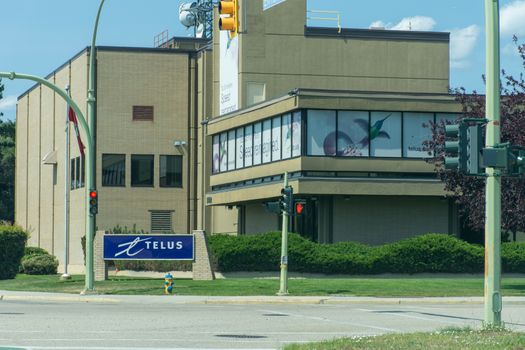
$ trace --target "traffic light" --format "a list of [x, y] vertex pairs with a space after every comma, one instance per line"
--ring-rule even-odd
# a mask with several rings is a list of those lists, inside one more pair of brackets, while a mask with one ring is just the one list
[[292, 215], [294, 211], [294, 207], [293, 206], [294, 202], [293, 197], [293, 189], [291, 186], [287, 186], [281, 189], [281, 196], [282, 210], [286, 212], [287, 214]]
[[508, 147], [507, 152], [508, 150], [508, 166], [507, 171], [508, 175], [515, 175], [519, 176], [525, 174], [525, 149], [518, 147]]
[[96, 190], [91, 190], [89, 193], [89, 204], [90, 206], [89, 210], [90, 214], [94, 215], [98, 213], [98, 194]]
[[303, 215], [306, 209], [306, 201], [302, 200], [297, 200], [295, 201], [294, 210], [294, 214], [297, 216]]
[[282, 210], [281, 201], [276, 201], [272, 202], [267, 202], [263, 204], [265, 204], [265, 208], [270, 212], [277, 214], [281, 214]]
[[465, 155], [467, 151], [467, 125], [462, 124], [445, 125], [445, 156], [444, 160], [445, 164], [445, 169], [450, 170], [456, 170], [460, 172], [466, 172], [466, 162]]
[[465, 156], [466, 160], [466, 173], [472, 175], [480, 175], [485, 172], [481, 166], [481, 152], [484, 145], [481, 126], [480, 124], [476, 124], [467, 127], [467, 131], [466, 152]]
[[218, 7], [220, 17], [219, 20], [219, 30], [226, 30], [230, 32], [230, 39], [236, 36], [238, 32], [239, 26], [239, 11], [238, 0], [226, 0], [219, 2]]

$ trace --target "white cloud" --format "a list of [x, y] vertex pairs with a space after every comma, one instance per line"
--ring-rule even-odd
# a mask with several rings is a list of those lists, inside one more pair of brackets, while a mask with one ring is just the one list
[[500, 11], [500, 26], [501, 34], [506, 35], [525, 35], [525, 0], [516, 0], [512, 2], [503, 6]]
[[0, 100], [0, 111], [10, 109], [16, 106], [17, 101], [17, 97], [13, 95], [5, 97], [1, 99]]
[[406, 17], [396, 24], [388, 23], [379, 20], [372, 23], [369, 27], [382, 27], [386, 29], [393, 30], [402, 30], [425, 31], [431, 31], [436, 24], [435, 20], [433, 18], [424, 16], [415, 16], [413, 17]]
[[477, 41], [480, 34], [480, 28], [476, 25], [472, 25], [465, 28], [458, 29], [454, 29], [450, 31], [450, 63], [452, 68], [463, 68], [469, 66], [469, 58], [475, 47]]

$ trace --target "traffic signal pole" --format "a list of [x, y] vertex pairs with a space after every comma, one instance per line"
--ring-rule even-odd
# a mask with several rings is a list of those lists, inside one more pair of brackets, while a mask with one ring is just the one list
[[[288, 221], [289, 216], [287, 210], [282, 210], [282, 241], [281, 250], [280, 273], [280, 287], [279, 291], [276, 295], [288, 295], [287, 280], [288, 254]], [[283, 188], [286, 188], [288, 185], [288, 175], [286, 171], [284, 174], [284, 184]]]
[[[486, 174], [487, 178], [486, 185], [486, 207], [485, 230], [485, 259], [484, 316], [485, 326], [501, 327], [502, 298], [501, 293], [501, 186], [501, 171], [493, 167], [486, 167]], [[496, 147], [500, 142], [500, 95], [499, 72], [500, 68], [499, 19], [499, 0], [485, 0], [486, 34], [486, 117], [488, 121], [486, 133], [486, 148]]]

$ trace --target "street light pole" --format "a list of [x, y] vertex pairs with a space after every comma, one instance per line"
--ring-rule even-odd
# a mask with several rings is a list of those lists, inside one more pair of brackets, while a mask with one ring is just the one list
[[[96, 48], [95, 46], [99, 20], [102, 8], [105, 0], [101, 0], [98, 10], [95, 22], [90, 51], [88, 88], [87, 97], [87, 112], [89, 125], [93, 138], [93, 148], [94, 150], [95, 124], [95, 107], [96, 102], [95, 85], [95, 70]], [[95, 214], [90, 213], [88, 202], [86, 214], [86, 267], [85, 288], [84, 292], [89, 292], [94, 290], [94, 249], [93, 249], [95, 230]], [[95, 152], [89, 152], [87, 155], [88, 160], [86, 164], [91, 164], [92, 168], [88, 167], [91, 171], [86, 171], [86, 191], [92, 191], [96, 190], [95, 181], [95, 171], [94, 167], [95, 161]]]
[[[11, 72], [0, 72], [0, 78], [5, 77], [11, 80], [18, 79], [34, 81], [50, 88], [66, 101], [67, 103], [73, 110], [77, 116], [86, 136], [86, 173], [87, 177], [93, 172], [94, 146], [91, 133], [83, 114], [78, 106], [65, 90], [62, 89], [47, 80], [36, 76]], [[86, 208], [86, 213], [89, 217], [89, 186], [86, 186], [86, 194], [85, 198]], [[86, 237], [90, 233], [94, 226], [89, 225], [90, 220], [86, 220]], [[86, 290], [88, 285], [88, 276], [86, 272]], [[92, 283], [91, 288], [92, 290]]]
[[[485, 260], [484, 317], [485, 325], [500, 327], [501, 323], [502, 298], [501, 293], [501, 174], [499, 169], [488, 167], [486, 171], [487, 178], [486, 185], [485, 247]], [[500, 142], [500, 85], [499, 81], [500, 61], [499, 24], [499, 0], [485, 0], [486, 32], [486, 117], [488, 121], [486, 133], [486, 147], [491, 148], [497, 146]]]

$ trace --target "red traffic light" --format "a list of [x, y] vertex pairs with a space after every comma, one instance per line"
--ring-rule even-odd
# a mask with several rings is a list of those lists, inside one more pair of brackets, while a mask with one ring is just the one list
[[303, 213], [305, 206], [305, 204], [301, 202], [297, 202], [295, 205], [295, 212], [297, 215], [301, 215]]
[[97, 198], [97, 191], [90, 191], [89, 195], [90, 199], [91, 197], [92, 199]]

